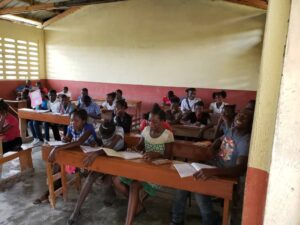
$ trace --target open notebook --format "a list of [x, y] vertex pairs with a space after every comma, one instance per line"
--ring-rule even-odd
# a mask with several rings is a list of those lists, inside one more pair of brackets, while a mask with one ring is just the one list
[[143, 155], [140, 153], [136, 152], [120, 151], [116, 151], [112, 149], [100, 147], [81, 146], [80, 146], [83, 151], [83, 152], [88, 153], [97, 151], [102, 150], [106, 153], [107, 156], [116, 157], [117, 157], [129, 160], [130, 159], [135, 159], [142, 158]]
[[193, 174], [201, 169], [208, 168], [216, 168], [216, 167], [204, 164], [198, 163], [177, 163], [173, 164], [179, 174], [181, 178], [192, 176]]

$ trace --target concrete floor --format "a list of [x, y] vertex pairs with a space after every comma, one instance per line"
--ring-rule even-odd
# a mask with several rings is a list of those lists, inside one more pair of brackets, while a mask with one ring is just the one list
[[[77, 199], [78, 193], [75, 188], [71, 188], [69, 194], [69, 200], [65, 203], [62, 198], [58, 199], [56, 209], [52, 209], [49, 204], [45, 203], [38, 205], [33, 205], [32, 201], [40, 195], [46, 190], [46, 178], [45, 165], [41, 158], [40, 148], [33, 149], [33, 158], [35, 171], [29, 175], [22, 177], [16, 182], [0, 184], [0, 225], [65, 225], [69, 216], [73, 209]], [[125, 221], [127, 206], [127, 200], [123, 198], [118, 197], [111, 208], [104, 206], [102, 189], [100, 184], [96, 182], [93, 187], [92, 193], [88, 197], [82, 208], [80, 218], [77, 223], [79, 225], [123, 225]], [[147, 211], [135, 219], [134, 225], [169, 225], [169, 214], [173, 195], [171, 189], [164, 189], [156, 196], [147, 200], [145, 204]], [[197, 206], [193, 203], [192, 208], [187, 208], [186, 221], [186, 225], [199, 225], [201, 224]], [[3, 174], [5, 176], [9, 173], [13, 173], [18, 172], [18, 161], [13, 161], [4, 165]]]

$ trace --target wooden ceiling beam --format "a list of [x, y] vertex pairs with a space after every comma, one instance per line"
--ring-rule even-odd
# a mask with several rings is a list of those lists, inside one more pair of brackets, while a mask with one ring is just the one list
[[57, 21], [77, 11], [82, 7], [76, 6], [72, 6], [74, 7], [71, 7], [67, 10], [61, 13], [56, 16], [49, 19], [42, 24], [41, 28], [44, 28]]
[[74, 6], [79, 6], [97, 4], [115, 2], [122, 1], [126, 1], [124, 0], [74, 0], [72, 1], [67, 1], [52, 3], [48, 3], [38, 4], [30, 6], [26, 6], [16, 7], [1, 9], [0, 11], [0, 15], [9, 14], [18, 14], [30, 12], [40, 11], [44, 10], [63, 9], [67, 9]]
[[227, 0], [225, 1], [241, 4], [251, 6], [262, 9], [267, 10], [268, 4], [267, 0]]
[[13, 1], [11, 0], [4, 0], [0, 2], [0, 8], [3, 8], [4, 7], [11, 2]]

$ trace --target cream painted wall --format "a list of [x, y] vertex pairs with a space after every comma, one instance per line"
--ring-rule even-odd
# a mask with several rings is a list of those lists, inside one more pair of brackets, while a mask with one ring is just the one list
[[299, 52], [300, 46], [300, 1], [291, 1], [291, 12], [289, 30], [283, 70], [277, 118], [270, 173], [266, 207], [264, 225], [300, 225], [300, 168], [299, 157], [300, 147], [299, 143], [300, 123], [299, 113], [300, 109], [300, 101], [298, 100], [300, 93], [299, 85], [300, 75], [300, 56]]
[[33, 27], [10, 22], [2, 20], [0, 20], [0, 37], [4, 37], [28, 41], [37, 41], [39, 44], [39, 60], [40, 68], [39, 70], [40, 74], [40, 78], [43, 79], [46, 77], [45, 66], [45, 48], [44, 35], [44, 31], [40, 29]]
[[221, 1], [199, 0], [131, 0], [124, 2], [87, 6], [50, 26], [45, 30], [47, 75], [47, 79], [61, 79], [83, 81], [166, 86], [219, 88], [245, 90], [256, 90], [257, 86], [261, 53], [261, 44], [265, 21], [265, 11], [245, 6]]

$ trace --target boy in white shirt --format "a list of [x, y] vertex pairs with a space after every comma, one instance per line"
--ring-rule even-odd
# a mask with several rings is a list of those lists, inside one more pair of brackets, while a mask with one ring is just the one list
[[106, 99], [106, 101], [102, 103], [101, 108], [106, 110], [113, 111], [115, 110], [116, 104], [115, 100], [116, 96], [116, 93], [114, 92], [110, 92], [112, 93], [108, 93]]
[[57, 94], [60, 98], [62, 95], [66, 95], [71, 101], [73, 99], [70, 97], [72, 97], [71, 93], [66, 85], [61, 92], [57, 93]]
[[195, 112], [195, 107], [194, 107], [197, 102], [201, 101], [201, 99], [200, 98], [196, 98], [196, 89], [194, 88], [188, 88], [187, 90], [186, 88], [187, 97], [182, 100], [181, 105], [181, 110], [184, 114], [192, 112]]
[[220, 115], [222, 113], [224, 106], [228, 104], [229, 103], [224, 102], [224, 98], [225, 99], [227, 95], [225, 91], [224, 90], [220, 92], [214, 92], [212, 96], [215, 101], [216, 102], [212, 102], [209, 107], [209, 112], [211, 113]]

